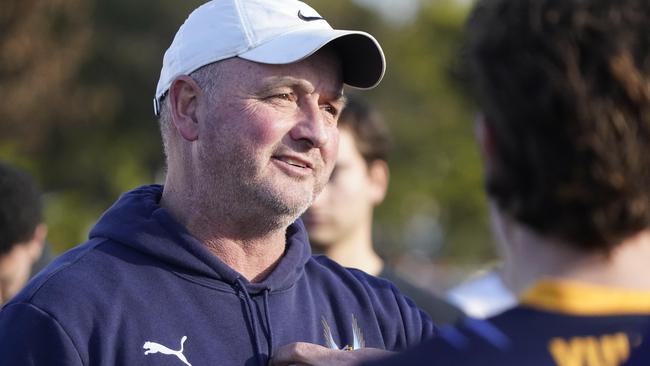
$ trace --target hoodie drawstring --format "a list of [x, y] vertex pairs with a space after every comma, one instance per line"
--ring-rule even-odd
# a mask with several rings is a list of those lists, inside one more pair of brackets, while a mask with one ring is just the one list
[[260, 342], [258, 336], [258, 329], [256, 319], [254, 312], [251, 298], [248, 292], [242, 282], [240, 278], [236, 278], [236, 282], [238, 286], [244, 294], [244, 298], [249, 315], [248, 314], [253, 332], [254, 337], [253, 338], [256, 353], [256, 357], [260, 366], [264, 366], [262, 358], [262, 354], [260, 346]]
[[269, 360], [272, 356], [273, 354], [273, 331], [271, 323], [270, 311], [269, 302], [269, 294], [270, 290], [266, 287], [263, 294], [265, 314], [266, 321], [268, 329], [269, 341], [269, 356], [268, 354]]

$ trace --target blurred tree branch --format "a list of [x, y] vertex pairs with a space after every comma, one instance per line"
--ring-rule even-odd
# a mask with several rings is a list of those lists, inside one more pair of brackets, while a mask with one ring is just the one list
[[48, 130], [57, 124], [78, 121], [81, 116], [87, 115], [88, 104], [81, 102], [81, 94], [75, 84], [75, 75], [87, 54], [87, 50], [92, 34], [89, 16], [89, 2], [82, 0], [30, 0], [26, 1], [11, 0], [2, 3], [2, 37], [0, 41], [0, 88], [3, 96], [0, 100], [0, 116], [2, 116], [3, 139], [20, 139], [24, 147], [29, 150], [41, 142], [47, 135]]

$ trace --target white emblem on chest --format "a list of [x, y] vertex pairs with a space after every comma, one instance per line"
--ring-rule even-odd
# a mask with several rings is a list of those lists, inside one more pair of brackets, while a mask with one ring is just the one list
[[145, 350], [144, 354], [147, 355], [156, 353], [160, 353], [168, 355], [174, 355], [180, 359], [184, 363], [188, 366], [192, 366], [191, 365], [183, 354], [184, 346], [187, 336], [183, 336], [180, 343], [180, 350], [173, 350], [165, 346], [155, 342], [147, 341], [144, 343], [143, 348]]
[[334, 340], [332, 334], [331, 329], [324, 317], [321, 318], [321, 322], [323, 327], [323, 334], [325, 338], [327, 348], [336, 349], [346, 350], [350, 351], [366, 347], [365, 346], [365, 341], [362, 333], [356, 318], [353, 314], [352, 316], [353, 344], [340, 347]]

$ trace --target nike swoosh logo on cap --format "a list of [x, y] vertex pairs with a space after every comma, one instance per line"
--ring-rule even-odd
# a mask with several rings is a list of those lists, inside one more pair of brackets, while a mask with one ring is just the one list
[[324, 20], [324, 18], [317, 16], [304, 16], [301, 12], [301, 10], [299, 10], [298, 13], [298, 17], [303, 20], [306, 21]]

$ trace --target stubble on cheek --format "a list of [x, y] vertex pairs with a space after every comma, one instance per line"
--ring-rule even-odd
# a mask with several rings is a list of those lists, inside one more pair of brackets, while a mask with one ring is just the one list
[[330, 145], [327, 149], [321, 150], [320, 161], [317, 168], [321, 173], [315, 172], [315, 180], [314, 193], [312, 201], [320, 194], [329, 180], [334, 169], [336, 159], [338, 154], [339, 136], [338, 130], [335, 131], [330, 138]]
[[313, 202], [323, 190], [329, 179], [331, 172], [331, 171], [320, 178], [316, 177], [312, 195], [311, 201], [309, 205], [310, 207]]

